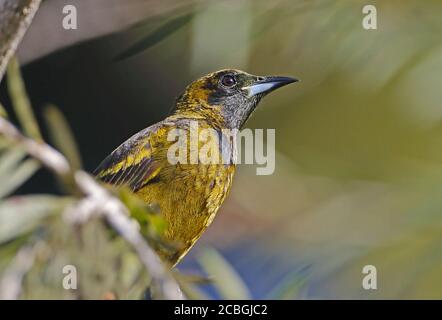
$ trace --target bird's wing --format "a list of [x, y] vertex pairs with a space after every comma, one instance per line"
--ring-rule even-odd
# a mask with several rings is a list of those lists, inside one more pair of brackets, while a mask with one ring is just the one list
[[158, 178], [158, 174], [161, 169], [161, 162], [154, 158], [155, 141], [158, 141], [159, 130], [158, 126], [152, 126], [141, 131], [133, 136], [118, 147], [108, 156], [102, 162], [94, 172], [98, 178], [107, 183], [115, 185], [127, 185], [134, 191], [138, 190], [148, 183], [154, 181]]

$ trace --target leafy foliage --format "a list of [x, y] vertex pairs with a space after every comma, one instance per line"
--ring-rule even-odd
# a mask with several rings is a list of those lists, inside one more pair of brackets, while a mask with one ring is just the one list
[[[17, 298], [10, 293], [15, 291], [14, 286], [19, 285], [20, 289], [17, 293], [19, 297], [32, 299], [41, 298], [91, 299], [110, 298], [140, 298], [149, 283], [149, 277], [137, 256], [121, 238], [110, 231], [108, 226], [100, 219], [95, 218], [84, 224], [76, 225], [67, 222], [65, 212], [79, 200], [78, 195], [74, 193], [61, 196], [51, 195], [24, 195], [5, 198], [29, 179], [41, 166], [38, 161], [28, 157], [21, 146], [10, 142], [4, 137], [0, 138], [0, 179], [2, 183], [0, 187], [0, 255], [0, 296], [4, 298]], [[24, 130], [30, 137], [43, 141], [24, 88], [17, 63], [14, 59], [9, 68], [8, 75], [8, 85], [14, 108]], [[54, 142], [66, 155], [74, 168], [80, 168], [81, 162], [72, 134], [62, 114], [52, 105], [47, 109], [46, 116]], [[73, 265], [78, 269], [78, 290], [65, 290], [62, 285], [64, 275], [63, 268], [67, 265]], [[161, 232], [162, 224], [156, 213], [153, 219], [146, 218], [156, 223], [149, 223], [149, 234], [153, 236], [157, 232]], [[137, 206], [131, 206], [135, 215], [147, 217], [153, 214], [145, 208], [141, 209]], [[14, 276], [14, 269], [21, 270], [23, 260], [30, 266], [25, 268], [21, 276], [18, 271]], [[131, 195], [125, 195], [125, 202], [130, 203]], [[27, 259], [19, 258], [25, 252]], [[18, 283], [11, 285], [10, 281]]]

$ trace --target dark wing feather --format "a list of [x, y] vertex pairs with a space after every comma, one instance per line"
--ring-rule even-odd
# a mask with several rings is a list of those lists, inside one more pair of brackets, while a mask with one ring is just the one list
[[155, 132], [155, 127], [150, 127], [141, 131], [133, 136], [118, 147], [108, 156], [104, 159], [94, 172], [97, 177], [104, 182], [115, 185], [127, 185], [135, 192], [151, 181], [155, 181], [160, 167], [152, 156], [153, 152], [151, 144], [151, 139]]

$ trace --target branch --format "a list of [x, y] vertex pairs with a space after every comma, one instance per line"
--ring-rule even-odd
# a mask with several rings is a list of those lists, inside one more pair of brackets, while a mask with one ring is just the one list
[[0, 0], [0, 82], [4, 74], [9, 60], [13, 55], [32, 21], [33, 18], [40, 5], [41, 0]]
[[147, 243], [139, 232], [138, 224], [130, 218], [128, 210], [124, 204], [117, 198], [112, 195], [89, 175], [83, 171], [78, 171], [72, 172], [68, 162], [62, 154], [45, 143], [35, 141], [22, 135], [10, 122], [3, 118], [0, 118], [0, 134], [13, 141], [23, 146], [30, 155], [38, 160], [57, 175], [64, 178], [71, 175], [76, 186], [85, 196], [79, 201], [72, 207], [64, 214], [71, 222], [82, 223], [90, 219], [93, 214], [99, 214], [103, 215], [112, 227], [132, 246], [151, 277], [154, 285], [158, 287], [164, 298], [176, 300], [184, 298], [178, 284], [152, 248]]

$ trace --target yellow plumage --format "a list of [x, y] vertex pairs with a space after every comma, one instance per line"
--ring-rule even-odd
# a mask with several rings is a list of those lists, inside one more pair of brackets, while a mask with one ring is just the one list
[[[193, 121], [197, 124], [199, 133], [206, 129], [214, 130], [220, 138], [223, 134], [223, 129], [239, 129], [247, 119], [265, 92], [252, 88], [260, 94], [252, 95], [250, 89], [253, 85], [265, 84], [266, 91], [273, 82], [262, 82], [266, 79], [235, 70], [222, 70], [206, 76], [192, 83], [178, 99], [174, 113], [162, 121], [137, 133], [112, 152], [100, 165], [96, 170], [97, 176], [105, 182], [116, 185], [126, 185], [146, 203], [158, 205], [166, 223], [165, 238], [179, 244], [178, 249], [171, 253], [159, 249], [159, 254], [173, 265], [184, 256], [213, 220], [217, 212], [230, 190], [235, 169], [233, 158], [233, 147], [227, 156], [228, 162], [222, 161], [221, 139], [215, 141], [220, 161], [209, 164], [171, 163], [168, 157], [168, 149], [176, 142], [167, 140], [171, 130], [180, 129], [190, 137], [189, 121]], [[287, 83], [294, 81], [290, 78], [280, 78]], [[281, 86], [280, 82], [274, 82], [276, 87]], [[187, 143], [187, 155], [191, 154]], [[198, 147], [202, 146], [202, 142], [198, 140]]]

